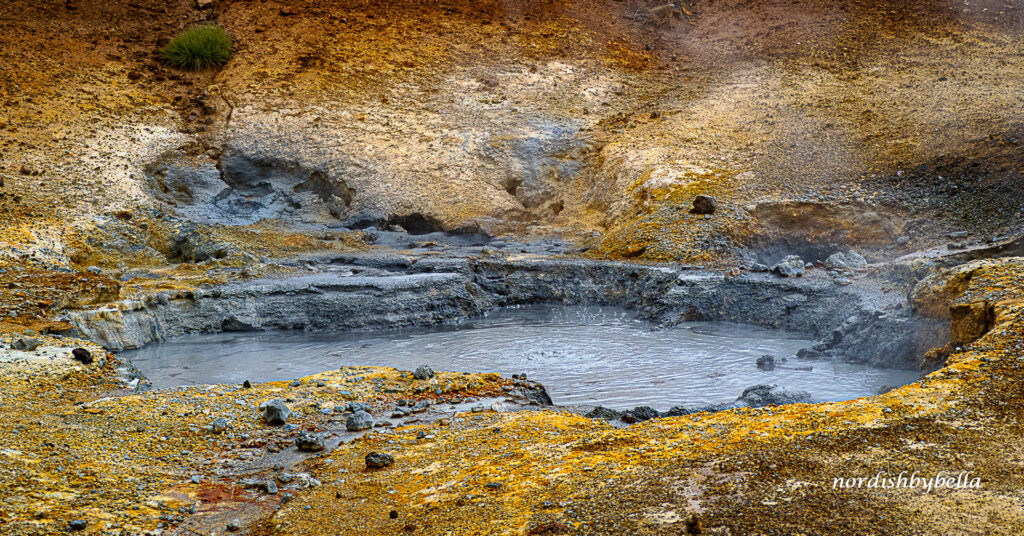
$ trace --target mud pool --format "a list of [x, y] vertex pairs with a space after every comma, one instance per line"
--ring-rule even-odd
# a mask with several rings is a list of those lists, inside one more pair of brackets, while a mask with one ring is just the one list
[[[730, 323], [694, 322], [658, 329], [625, 310], [608, 307], [531, 306], [495, 310], [487, 315], [452, 325], [386, 331], [325, 333], [294, 331], [204, 334], [183, 336], [124, 353], [157, 388], [196, 384], [255, 382], [288, 380], [346, 365], [390, 366], [409, 371], [425, 363], [437, 370], [523, 374], [544, 384], [556, 405], [597, 404], [620, 409], [644, 404], [663, 410], [675, 405], [701, 405], [732, 402], [746, 387], [764, 382], [811, 393], [817, 401], [845, 400], [876, 393], [885, 386], [898, 386], [917, 380], [919, 372], [837, 363], [795, 360], [795, 352], [814, 343], [798, 334]], [[771, 371], [758, 370], [754, 361], [764, 353], [786, 360]]]

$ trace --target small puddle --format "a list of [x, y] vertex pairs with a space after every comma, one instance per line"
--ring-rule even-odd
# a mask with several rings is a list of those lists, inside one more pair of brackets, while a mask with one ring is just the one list
[[[205, 334], [183, 336], [121, 354], [132, 362], [159, 388], [196, 384], [256, 382], [292, 379], [348, 365], [388, 366], [410, 371], [424, 363], [439, 371], [522, 373], [544, 385], [557, 405], [589, 404], [624, 409], [646, 404], [662, 411], [676, 405], [699, 406], [734, 401], [746, 387], [766, 382], [791, 390], [810, 392], [817, 401], [845, 400], [876, 393], [884, 386], [900, 386], [920, 379], [919, 372], [834, 363], [797, 361], [794, 354], [814, 343], [798, 334], [730, 323], [694, 322], [657, 330], [628, 311], [607, 307], [540, 305], [497, 310], [457, 325], [372, 332], [317, 333], [297, 331]], [[766, 353], [789, 360], [770, 372], [756, 369], [755, 360]]]

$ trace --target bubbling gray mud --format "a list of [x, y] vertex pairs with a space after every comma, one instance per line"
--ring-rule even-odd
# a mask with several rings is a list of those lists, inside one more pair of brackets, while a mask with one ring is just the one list
[[[692, 322], [658, 330], [628, 311], [614, 307], [539, 305], [501, 309], [454, 325], [372, 332], [319, 333], [288, 331], [187, 335], [122, 354], [133, 362], [157, 388], [196, 384], [288, 380], [347, 365], [389, 366], [410, 371], [425, 363], [440, 371], [523, 373], [545, 385], [556, 405], [588, 404], [619, 408], [647, 405], [663, 410], [675, 405], [700, 406], [734, 401], [745, 387], [771, 382], [791, 391], [806, 391], [819, 401], [844, 400], [877, 393], [881, 387], [902, 385], [919, 379], [920, 373], [847, 364], [797, 361], [794, 354], [813, 343], [793, 333], [731, 323]], [[757, 357], [766, 354], [789, 359], [770, 372], [755, 367]]]

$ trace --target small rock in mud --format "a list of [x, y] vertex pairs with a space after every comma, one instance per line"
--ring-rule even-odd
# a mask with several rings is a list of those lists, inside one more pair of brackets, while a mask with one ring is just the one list
[[281, 425], [285, 423], [291, 412], [285, 402], [279, 399], [275, 399], [264, 403], [261, 407], [263, 419], [267, 424], [274, 425]]
[[387, 467], [395, 463], [393, 458], [390, 454], [376, 452], [372, 452], [366, 455], [365, 461], [367, 468], [378, 469]]
[[427, 380], [432, 378], [435, 376], [435, 372], [427, 365], [422, 365], [418, 367], [414, 373], [414, 378], [418, 380]]
[[28, 351], [35, 351], [42, 343], [40, 340], [32, 338], [20, 338], [12, 343], [11, 348], [15, 350]]
[[657, 418], [661, 416], [657, 411], [650, 407], [646, 406], [640, 406], [622, 413], [620, 420], [626, 423], [631, 424]]
[[717, 201], [715, 197], [704, 195], [699, 195], [694, 198], [693, 207], [690, 212], [694, 214], [713, 214], [717, 209]]
[[751, 271], [755, 272], [759, 272], [761, 273], [770, 271], [770, 267], [766, 265], [759, 263], [754, 263], [751, 268]]
[[235, 532], [241, 529], [241, 520], [236, 518], [229, 522], [226, 527], [230, 532]]
[[359, 410], [348, 417], [346, 421], [346, 429], [349, 431], [357, 431], [369, 429], [373, 427], [374, 421], [373, 417], [367, 411]]
[[799, 256], [793, 255], [789, 255], [781, 260], [779, 263], [771, 267], [771, 272], [783, 277], [802, 276], [805, 272], [805, 264]]
[[774, 356], [770, 355], [763, 355], [756, 359], [756, 364], [757, 368], [761, 370], [770, 371], [775, 369], [775, 360]]
[[223, 417], [219, 417], [213, 421], [210, 425], [210, 429], [212, 433], [216, 434], [220, 434], [224, 432], [229, 426], [229, 421]]
[[80, 531], [84, 530], [87, 526], [87, 521], [83, 520], [71, 520], [68, 525], [71, 531]]
[[597, 406], [585, 415], [585, 417], [593, 419], [615, 420], [621, 417], [621, 412], [601, 406]]
[[317, 434], [305, 433], [301, 433], [295, 440], [296, 447], [301, 451], [306, 452], [314, 452], [324, 450], [325, 447], [323, 437]]
[[74, 348], [72, 351], [72, 355], [73, 359], [87, 365], [93, 363], [93, 357], [90, 351], [84, 348]]

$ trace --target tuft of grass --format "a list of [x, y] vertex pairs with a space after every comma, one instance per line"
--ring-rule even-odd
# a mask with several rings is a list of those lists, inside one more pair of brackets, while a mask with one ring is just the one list
[[165, 61], [171, 66], [183, 69], [198, 70], [223, 64], [227, 61], [230, 55], [231, 40], [222, 27], [215, 25], [206, 25], [197, 27], [184, 31], [168, 44], [162, 51]]

